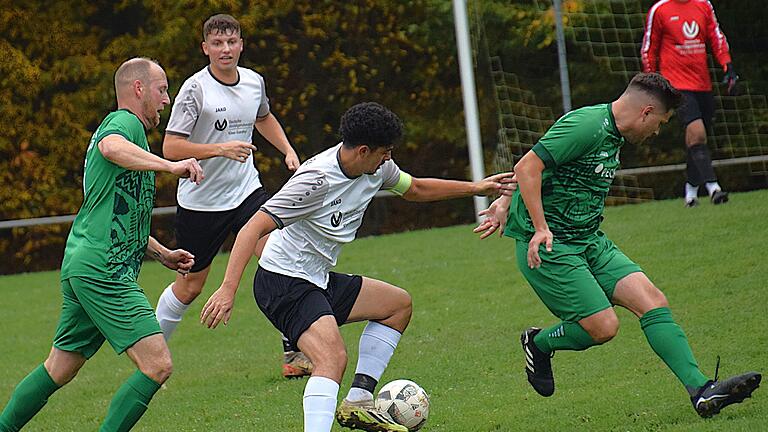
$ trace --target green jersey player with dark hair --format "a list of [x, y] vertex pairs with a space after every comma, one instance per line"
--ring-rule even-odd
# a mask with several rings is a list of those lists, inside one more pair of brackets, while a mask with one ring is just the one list
[[651, 347], [685, 386], [699, 416], [710, 417], [726, 406], [743, 401], [758, 387], [762, 375], [752, 372], [721, 381], [711, 380], [700, 371], [684, 333], [673, 318], [666, 297], [649, 279], [638, 265], [632, 261], [599, 229], [606, 198], [619, 163], [619, 153], [625, 143], [638, 144], [657, 134], [662, 124], [668, 122], [680, 100], [680, 95], [661, 74], [637, 74], [615, 102], [581, 108], [568, 113], [558, 120], [515, 167], [519, 193], [511, 197], [501, 197], [482, 213], [486, 219], [475, 229], [484, 239], [505, 224], [503, 234], [516, 240], [516, 252], [518, 267], [542, 301], [561, 321], [546, 329], [528, 328], [521, 336], [529, 382], [540, 395], [550, 396], [555, 392], [550, 357], [557, 350], [582, 350], [607, 342], [617, 334], [619, 323], [612, 305], [622, 306], [636, 315]]
[[148, 234], [155, 194], [154, 171], [165, 171], [198, 182], [202, 179], [202, 169], [194, 158], [172, 162], [149, 153], [146, 131], [159, 125], [161, 111], [169, 102], [166, 74], [158, 64], [146, 58], [134, 58], [123, 63], [114, 75], [118, 110], [107, 115], [92, 137], [86, 153], [83, 204], [75, 219], [67, 241], [61, 272], [62, 310], [49, 357], [18, 384], [0, 416], [0, 432], [18, 431], [43, 407], [54, 392], [72, 380], [86, 361], [94, 355], [106, 339], [119, 355], [125, 351], [138, 368], [115, 393], [100, 431], [127, 431], [140, 419], [154, 395], [171, 373], [171, 357], [152, 308], [137, 281], [143, 257], [147, 253], [170, 268], [186, 274], [194, 263], [194, 256], [181, 249], [169, 251]]

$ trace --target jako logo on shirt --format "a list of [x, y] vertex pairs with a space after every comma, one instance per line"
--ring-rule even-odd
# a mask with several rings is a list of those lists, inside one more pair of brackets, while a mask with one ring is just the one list
[[683, 30], [684, 36], [688, 39], [695, 39], [699, 32], [699, 24], [695, 21], [687, 22], [687, 21], [683, 23]]
[[338, 227], [341, 223], [343, 218], [343, 213], [339, 211], [332, 214], [331, 215], [330, 221], [332, 226], [334, 227]]
[[227, 127], [227, 120], [225, 119], [221, 120], [216, 120], [214, 126], [216, 130], [221, 131], [225, 130]]

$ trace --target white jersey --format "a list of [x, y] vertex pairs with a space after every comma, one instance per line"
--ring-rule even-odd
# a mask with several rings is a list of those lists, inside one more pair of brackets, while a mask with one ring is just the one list
[[[270, 110], [263, 79], [259, 74], [249, 69], [238, 67], [239, 81], [230, 85], [218, 81], [206, 67], [193, 75], [184, 82], [174, 102], [166, 133], [184, 136], [192, 143], [209, 144], [237, 140], [251, 143], [255, 119], [267, 116]], [[253, 192], [261, 186], [252, 153], [244, 163], [224, 157], [215, 157], [199, 161], [206, 179], [198, 185], [185, 179], [179, 179], [177, 194], [178, 204], [185, 209], [200, 211], [219, 211], [235, 209]]]
[[379, 190], [389, 190], [399, 195], [407, 191], [411, 183], [411, 176], [401, 171], [394, 161], [388, 160], [373, 174], [350, 178], [342, 171], [338, 157], [341, 143], [306, 161], [277, 193], [260, 208], [271, 216], [280, 229], [270, 235], [259, 261], [259, 266], [269, 271], [306, 280], [322, 288], [327, 288], [328, 272], [335, 266], [343, 244], [351, 242], [362, 222], [363, 215], [368, 205]]

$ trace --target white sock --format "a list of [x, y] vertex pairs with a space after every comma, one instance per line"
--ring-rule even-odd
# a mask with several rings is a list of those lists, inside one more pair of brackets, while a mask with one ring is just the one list
[[181, 320], [183, 315], [189, 306], [181, 302], [175, 295], [172, 290], [173, 282], [162, 293], [158, 301], [156, 312], [157, 318], [166, 341], [168, 340]]
[[710, 196], [715, 192], [721, 190], [721, 188], [717, 181], [713, 181], [715, 182], [706, 182], [705, 186]]
[[311, 376], [306, 384], [303, 397], [304, 427], [304, 432], [330, 432], [333, 423], [336, 405], [336, 401], [339, 389], [339, 384], [329, 378], [318, 376]]
[[692, 201], [696, 199], [697, 199], [698, 191], [699, 187], [698, 186], [694, 186], [686, 182], [685, 187], [685, 201], [688, 202]]
[[345, 399], [351, 402], [369, 401], [373, 400], [373, 394], [367, 390], [361, 388], [355, 387], [351, 387]]
[[[387, 326], [376, 322], [370, 321], [366, 326], [360, 338], [359, 347], [359, 356], [355, 374], [364, 374], [373, 378], [378, 381], [381, 377], [388, 364], [401, 337], [401, 333]], [[373, 395], [366, 390], [352, 386], [346, 398], [348, 401], [358, 401], [366, 399], [372, 399]]]

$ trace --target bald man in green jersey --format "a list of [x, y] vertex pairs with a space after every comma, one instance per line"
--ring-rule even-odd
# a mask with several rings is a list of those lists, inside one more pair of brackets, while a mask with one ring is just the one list
[[555, 392], [550, 357], [558, 350], [583, 350], [609, 341], [617, 334], [619, 323], [613, 305], [625, 307], [636, 315], [651, 347], [679, 379], [688, 392], [696, 412], [703, 417], [715, 415], [726, 406], [743, 401], [759, 386], [762, 375], [752, 372], [721, 381], [711, 380], [700, 371], [684, 333], [673, 319], [666, 297], [649, 279], [638, 265], [621, 252], [599, 228], [607, 195], [619, 164], [619, 151], [625, 143], [638, 144], [657, 134], [662, 124], [667, 123], [679, 103], [680, 95], [661, 74], [637, 74], [615, 102], [581, 108], [565, 114], [515, 166], [519, 192], [512, 197], [501, 197], [482, 213], [486, 219], [475, 229], [484, 239], [505, 224], [503, 234], [516, 240], [516, 254], [518, 267], [541, 300], [562, 321], [546, 329], [528, 328], [521, 336], [529, 382], [541, 396], [550, 396]]
[[[154, 171], [169, 172], [199, 183], [202, 179], [202, 169], [195, 159], [172, 162], [149, 153], [146, 131], [158, 126], [161, 112], [169, 102], [166, 74], [158, 64], [147, 58], [134, 58], [123, 63], [114, 74], [118, 109], [107, 116], [96, 130], [87, 149], [83, 183], [84, 202], [75, 219], [67, 241], [61, 272], [62, 310], [49, 357], [18, 384], [0, 416], [0, 432], [17, 432], [43, 407], [54, 392], [72, 380], [86, 361], [94, 355], [106, 339], [118, 354], [125, 352], [138, 368], [117, 391], [100, 428], [102, 432], [129, 431], [142, 415], [154, 394], [171, 374], [171, 357], [153, 310], [137, 280], [144, 254], [150, 255], [172, 269], [186, 274], [194, 263], [194, 256], [183, 250], [168, 250], [148, 234], [155, 194]], [[90, 429], [85, 425], [81, 425], [81, 430]]]

